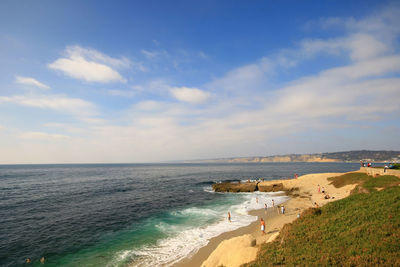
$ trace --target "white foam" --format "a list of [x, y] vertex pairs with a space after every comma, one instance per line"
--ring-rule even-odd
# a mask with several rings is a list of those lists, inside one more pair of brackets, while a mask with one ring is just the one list
[[216, 192], [212, 189], [212, 186], [205, 186], [207, 187], [203, 187], [203, 189], [205, 192], [214, 193]]
[[[257, 217], [249, 215], [247, 211], [264, 208], [265, 203], [272, 208], [272, 199], [274, 199], [276, 205], [280, 204], [287, 200], [287, 196], [277, 196], [276, 193], [269, 193], [255, 192], [253, 193], [235, 193], [244, 198], [244, 202], [236, 205], [221, 207], [215, 209], [207, 208], [192, 207], [176, 213], [174, 215], [192, 216], [190, 215], [201, 216], [208, 216], [217, 218], [216, 223], [199, 227], [176, 225], [171, 225], [160, 223], [155, 226], [162, 230], [173, 234], [173, 236], [165, 239], [161, 239], [156, 245], [143, 247], [133, 250], [120, 252], [113, 260], [121, 262], [130, 258], [134, 259], [131, 266], [169, 266], [188, 256], [192, 255], [202, 247], [208, 244], [210, 239], [224, 232], [231, 231], [247, 225], [256, 220]], [[231, 223], [227, 219], [227, 213], [229, 210], [231, 214]]]

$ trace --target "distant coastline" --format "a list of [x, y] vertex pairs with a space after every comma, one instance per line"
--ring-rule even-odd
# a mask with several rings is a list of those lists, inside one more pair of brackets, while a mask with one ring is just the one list
[[282, 155], [264, 156], [242, 157], [208, 159], [190, 160], [182, 161], [185, 163], [259, 163], [274, 162], [272, 163], [281, 162], [322, 162], [326, 163], [333, 162], [346, 162], [353, 163], [358, 162], [361, 160], [368, 162], [400, 162], [400, 151], [388, 151], [382, 150], [378, 151], [368, 150], [358, 150], [356, 151], [335, 152], [306, 154], [290, 154]]

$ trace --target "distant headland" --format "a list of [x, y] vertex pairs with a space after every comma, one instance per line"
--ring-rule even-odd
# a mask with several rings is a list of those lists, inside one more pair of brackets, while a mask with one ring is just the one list
[[271, 162], [358, 162], [362, 160], [366, 162], [400, 162], [400, 151], [389, 151], [381, 150], [377, 151], [369, 150], [357, 150], [355, 151], [334, 152], [307, 154], [291, 154], [281, 155], [265, 156], [243, 157], [222, 158], [212, 159], [208, 159], [184, 161], [186, 163], [248, 163]]

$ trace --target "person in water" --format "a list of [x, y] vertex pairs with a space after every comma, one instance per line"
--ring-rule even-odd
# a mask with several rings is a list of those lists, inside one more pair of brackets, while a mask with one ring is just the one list
[[229, 211], [228, 214], [228, 221], [231, 222], [231, 215]]
[[42, 257], [40, 260], [41, 264], [44, 264], [45, 262], [45, 257]]
[[260, 219], [261, 227], [262, 235], [265, 235], [265, 220], [264, 222], [263, 218]]

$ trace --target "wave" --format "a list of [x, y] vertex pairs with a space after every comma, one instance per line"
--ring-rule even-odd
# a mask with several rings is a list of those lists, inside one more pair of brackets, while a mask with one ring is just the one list
[[[170, 215], [176, 217], [178, 221], [182, 221], [182, 218], [186, 218], [183, 223], [177, 224], [162, 222], [155, 224], [156, 228], [170, 237], [161, 239], [154, 245], [149, 245], [134, 249], [121, 251], [115, 257], [116, 261], [125, 261], [132, 259], [130, 266], [170, 266], [186, 257], [195, 253], [202, 247], [208, 244], [210, 239], [225, 232], [234, 230], [247, 225], [257, 220], [257, 217], [249, 215], [247, 211], [264, 208], [265, 202], [268, 206], [272, 206], [272, 198], [277, 205], [287, 200], [287, 197], [269, 193], [257, 192], [252, 193], [226, 194], [226, 203], [219, 205], [203, 207], [192, 207], [177, 211], [171, 212]], [[227, 220], [227, 212], [230, 211], [232, 218], [230, 224]]]
[[200, 185], [198, 186], [205, 185], [211, 185], [216, 183], [233, 182], [238, 182], [242, 180], [239, 179], [222, 179], [224, 180], [209, 181], [205, 181], [196, 183], [195, 185]]

